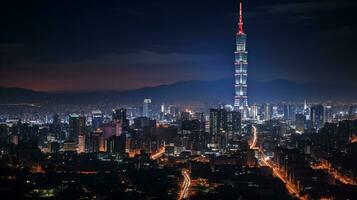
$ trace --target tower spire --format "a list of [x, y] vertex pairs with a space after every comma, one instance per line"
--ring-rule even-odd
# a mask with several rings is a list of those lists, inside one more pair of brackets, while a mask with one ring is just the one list
[[244, 34], [243, 25], [243, 10], [242, 1], [240, 1], [240, 5], [239, 18], [239, 24], [238, 22], [239, 27], [238, 34]]

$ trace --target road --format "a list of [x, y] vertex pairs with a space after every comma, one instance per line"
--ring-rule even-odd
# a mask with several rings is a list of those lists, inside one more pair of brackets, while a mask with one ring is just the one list
[[257, 128], [253, 125], [252, 127], [253, 131], [253, 139], [250, 145], [251, 150], [252, 149], [256, 149], [257, 151], [258, 148], [256, 146], [258, 138], [257, 132]]
[[258, 133], [257, 129], [253, 124], [253, 139], [251, 145], [250, 143], [250, 148], [255, 150], [259, 152], [260, 153], [259, 160], [259, 164], [263, 166], [267, 166], [273, 170], [273, 174], [277, 177], [283, 182], [285, 183], [286, 188], [290, 194], [291, 194], [302, 200], [305, 200], [306, 198], [299, 195], [299, 192], [298, 187], [288, 180], [280, 170], [276, 167], [274, 165], [264, 153], [263, 149], [260, 148], [256, 146], [258, 139]]
[[153, 154], [152, 154], [150, 158], [153, 160], [156, 160], [162, 156], [165, 152], [165, 147], [161, 147], [163, 148], [159, 148], [161, 149], [157, 152]]
[[189, 170], [185, 169], [183, 169], [181, 173], [184, 178], [184, 180], [182, 184], [181, 189], [179, 193], [179, 197], [178, 200], [187, 199], [189, 195], [189, 189], [191, 184], [191, 180], [189, 172]]
[[306, 198], [299, 195], [299, 191], [296, 185], [295, 185], [288, 180], [281, 172], [277, 167], [274, 167], [272, 163], [264, 156], [263, 157], [260, 161], [264, 165], [269, 167], [273, 170], [273, 174], [277, 177], [283, 182], [285, 183], [286, 188], [290, 194], [292, 194], [302, 200], [306, 199]]
[[314, 169], [318, 169], [323, 170], [329, 174], [333, 177], [341, 182], [341, 183], [351, 185], [357, 185], [357, 181], [350, 178], [345, 175], [332, 167], [331, 168], [331, 164], [326, 161], [324, 162], [322, 162], [316, 165], [312, 165], [310, 166]]

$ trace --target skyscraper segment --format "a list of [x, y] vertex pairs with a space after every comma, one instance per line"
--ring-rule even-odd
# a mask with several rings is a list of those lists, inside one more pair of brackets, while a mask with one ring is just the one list
[[247, 118], [248, 116], [248, 108], [247, 85], [247, 74], [248, 62], [247, 57], [248, 53], [246, 50], [246, 42], [247, 36], [244, 32], [243, 27], [243, 17], [242, 2], [240, 2], [240, 9], [239, 16], [238, 31], [236, 35], [236, 40], [235, 63], [235, 95], [234, 106], [235, 110], [239, 110], [241, 113], [243, 118]]

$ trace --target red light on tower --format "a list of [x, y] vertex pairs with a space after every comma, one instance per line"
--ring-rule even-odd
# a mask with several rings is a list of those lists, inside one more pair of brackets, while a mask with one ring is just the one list
[[239, 17], [239, 21], [238, 26], [239, 24], [239, 29], [237, 34], [238, 34], [240, 35], [245, 34], [243, 30], [243, 11], [242, 2], [240, 2], [240, 8]]

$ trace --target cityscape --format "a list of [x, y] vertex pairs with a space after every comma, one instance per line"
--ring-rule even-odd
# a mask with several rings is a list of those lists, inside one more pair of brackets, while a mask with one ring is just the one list
[[[300, 71], [291, 65], [288, 74], [284, 66], [279, 72], [272, 65], [274, 59], [258, 61], [258, 48], [266, 49], [258, 41], [273, 39], [268, 37], [273, 21], [263, 25], [266, 32], [254, 31], [265, 15], [286, 14], [285, 21], [278, 17], [278, 31], [285, 29], [295, 32], [295, 20], [289, 22], [291, 15], [302, 14], [303, 19], [324, 25], [307, 14], [322, 12], [319, 17], [357, 7], [353, 1], [293, 1], [276, 3], [276, 7], [240, 0], [228, 1], [222, 4], [217, 0], [196, 3], [188, 2], [150, 0], [142, 2], [109, 1], [105, 3], [97, 1], [63, 2], [57, 7], [55, 2], [41, 1], [37, 4], [20, 4], [21, 10], [30, 9], [20, 16], [26, 25], [6, 26], [15, 38], [0, 41], [0, 110], [0, 199], [228, 199], [251, 200], [261, 199], [284, 200], [357, 200], [357, 83], [355, 79], [356, 61], [348, 56], [350, 51], [355, 53], [356, 40], [350, 39], [350, 47], [342, 41], [333, 50], [344, 44], [338, 51], [346, 51], [345, 57], [332, 58], [321, 53], [322, 59], [337, 61], [342, 66], [335, 66], [340, 72], [334, 71], [322, 61], [309, 66], [311, 54], [308, 48], [318, 43], [307, 44], [291, 41], [291, 54], [296, 54], [294, 47], [301, 45], [296, 60], [306, 60], [306, 66], [301, 66], [302, 75], [295, 74], [296, 79], [289, 79], [290, 74]], [[212, 17], [209, 25], [219, 23], [223, 26], [200, 38], [199, 45], [185, 43], [184, 48], [197, 48], [197, 53], [178, 53], [182, 50], [178, 43], [177, 51], [164, 56], [158, 52], [167, 50], [164, 36], [166, 16], [176, 15], [176, 10], [180, 10], [182, 19], [171, 19], [170, 25], [186, 22], [191, 29], [180, 32], [180, 24], [172, 28], [172, 39], [179, 43], [195, 35], [201, 25], [191, 16], [186, 20], [185, 15], [192, 15], [205, 21], [208, 15]], [[145, 17], [147, 13], [152, 13], [140, 28], [147, 40], [152, 40], [157, 52], [150, 50], [122, 55], [106, 50], [118, 44], [101, 45], [106, 39], [118, 34], [126, 38], [117, 42], [130, 52], [130, 44], [138, 42], [130, 36], [136, 29], [131, 20]], [[216, 65], [212, 51], [206, 56], [200, 54], [207, 45], [202, 43], [216, 38], [212, 47], [221, 52], [220, 33], [225, 31], [229, 37], [221, 39], [232, 45], [222, 59], [228, 58], [227, 74], [209, 65]], [[352, 23], [340, 33], [330, 31], [322, 37], [340, 38], [354, 36], [357, 25]], [[22, 36], [18, 33], [25, 27], [36, 45], [9, 44]], [[49, 34], [59, 26], [69, 33], [73, 49], [67, 48], [60, 35]], [[109, 52], [109, 55], [84, 55], [93, 47], [99, 52]], [[106, 25], [117, 21], [120, 29], [106, 29]], [[5, 5], [9, 18], [15, 5], [10, 3]], [[156, 64], [168, 59], [179, 66]], [[88, 21], [80, 26], [80, 16], [88, 17]], [[285, 36], [281, 34], [277, 38], [295, 40], [294, 36]], [[115, 54], [125, 60], [127, 66], [121, 65]], [[159, 28], [155, 34], [149, 30], [158, 24]], [[99, 62], [93, 58], [105, 58], [108, 63]], [[123, 19], [115, 18], [113, 12], [119, 12]], [[316, 66], [320, 74], [308, 69]], [[285, 60], [283, 53], [274, 58]], [[267, 79], [261, 78], [259, 73], [266, 73]], [[82, 56], [86, 57], [83, 62], [75, 59]], [[265, 63], [264, 70], [255, 66]], [[45, 36], [36, 29], [45, 30]], [[301, 30], [300, 36], [309, 32]], [[269, 55], [279, 54], [269, 50]], [[97, 25], [88, 29], [92, 22]], [[104, 38], [94, 37], [100, 33]], [[104, 66], [90, 68], [95, 64]], [[310, 78], [317, 80], [315, 85]], [[199, 70], [195, 72], [198, 62]]]

